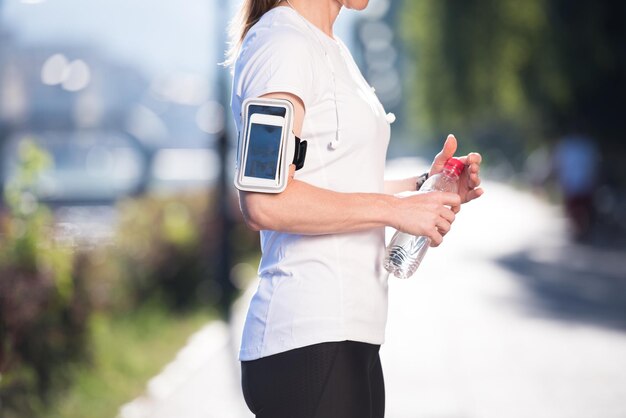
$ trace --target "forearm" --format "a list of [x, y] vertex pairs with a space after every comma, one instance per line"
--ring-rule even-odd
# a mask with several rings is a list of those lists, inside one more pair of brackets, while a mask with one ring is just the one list
[[385, 180], [384, 185], [384, 190], [385, 194], [393, 195], [409, 191], [416, 191], [417, 176], [403, 179]]
[[342, 193], [324, 189], [300, 181], [292, 180], [284, 192], [277, 194], [241, 193], [241, 207], [248, 226], [256, 230], [275, 230], [283, 232], [311, 235], [316, 235], [352, 232], [390, 225], [394, 222], [393, 209], [394, 203], [397, 198], [383, 194], [371, 193]]

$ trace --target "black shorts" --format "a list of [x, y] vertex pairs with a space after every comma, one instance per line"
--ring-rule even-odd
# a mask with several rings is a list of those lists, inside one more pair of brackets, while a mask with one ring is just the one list
[[385, 399], [384, 382], [379, 353], [379, 345], [350, 341], [322, 343], [300, 348], [255, 360], [242, 362], [242, 385], [244, 397], [249, 408], [259, 418], [380, 418], [384, 416]]

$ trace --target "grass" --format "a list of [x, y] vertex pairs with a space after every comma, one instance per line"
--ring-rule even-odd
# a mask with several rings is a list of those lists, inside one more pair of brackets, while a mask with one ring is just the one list
[[168, 313], [158, 306], [152, 305], [125, 317], [113, 318], [96, 314], [91, 323], [93, 361], [91, 367], [82, 367], [75, 371], [75, 379], [71, 388], [57, 399], [51, 409], [42, 416], [46, 418], [58, 417], [71, 418], [112, 418], [117, 416], [120, 407], [143, 393], [149, 379], [158, 374], [163, 367], [170, 362], [184, 345], [189, 337], [211, 319], [212, 315], [207, 312], [197, 312], [179, 315]]

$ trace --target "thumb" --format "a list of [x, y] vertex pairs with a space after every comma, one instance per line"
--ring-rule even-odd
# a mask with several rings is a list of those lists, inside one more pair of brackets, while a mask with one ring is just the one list
[[288, 181], [289, 181], [293, 180], [294, 176], [295, 176], [296, 166], [293, 164], [292, 163], [289, 167]]
[[457, 141], [454, 135], [450, 134], [447, 137], [442, 149], [436, 156], [431, 167], [430, 174], [432, 175], [441, 171], [443, 168], [447, 160], [453, 157], [457, 149]]
[[442, 151], [437, 155], [437, 159], [441, 160], [445, 163], [448, 159], [453, 157], [457, 149], [457, 141], [454, 135], [449, 134], [446, 139], [443, 146]]

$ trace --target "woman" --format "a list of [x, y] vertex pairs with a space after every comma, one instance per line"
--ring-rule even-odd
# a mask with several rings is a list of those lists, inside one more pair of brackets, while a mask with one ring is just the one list
[[[384, 165], [390, 130], [384, 110], [370, 87], [361, 75], [345, 45], [333, 35], [333, 24], [342, 7], [363, 10], [368, 0], [244, 0], [234, 31], [231, 60], [234, 64], [232, 110], [237, 126], [241, 132], [241, 104], [247, 97], [287, 98], [295, 107], [294, 133], [309, 143], [304, 168], [294, 175], [293, 167], [287, 189], [279, 194], [240, 192], [241, 209], [248, 226], [261, 232], [262, 257], [259, 269], [259, 287], [251, 302], [245, 325], [240, 355], [244, 396], [249, 407], [259, 417], [302, 417], [347, 418], [382, 417], [384, 413], [384, 385], [378, 350], [383, 341], [387, 309], [387, 274], [382, 267], [384, 248], [384, 227], [389, 226], [416, 235], [427, 235], [437, 247], [449, 230], [461, 204], [482, 195], [479, 178], [480, 154], [464, 156], [467, 166], [459, 194], [437, 192], [394, 196], [399, 193], [416, 190], [417, 177], [396, 181], [384, 181]], [[449, 136], [441, 153], [435, 159], [429, 173], [441, 172], [444, 162], [456, 152], [456, 138]]]

